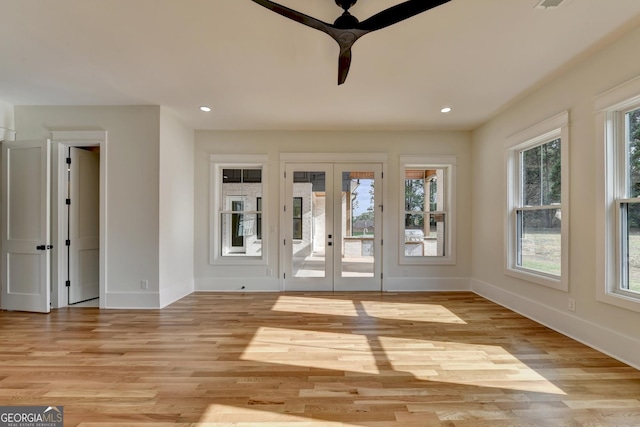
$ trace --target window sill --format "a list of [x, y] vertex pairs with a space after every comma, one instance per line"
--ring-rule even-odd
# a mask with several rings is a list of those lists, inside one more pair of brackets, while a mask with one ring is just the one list
[[561, 277], [548, 275], [530, 270], [510, 268], [506, 268], [504, 272], [505, 275], [516, 278], [539, 285], [565, 292], [568, 292], [568, 282]]
[[598, 295], [597, 300], [604, 303], [626, 309], [632, 311], [636, 312], [640, 312], [640, 296], [637, 298], [632, 297], [625, 294], [621, 294], [613, 292], [602, 293]]

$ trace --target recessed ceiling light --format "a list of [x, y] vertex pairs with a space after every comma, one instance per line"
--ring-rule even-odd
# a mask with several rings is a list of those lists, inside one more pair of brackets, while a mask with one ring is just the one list
[[207, 106], [201, 106], [200, 109], [201, 111], [206, 112], [210, 112], [211, 110], [211, 108]]
[[443, 113], [448, 113], [452, 111], [452, 108], [450, 107], [445, 107], [440, 110]]

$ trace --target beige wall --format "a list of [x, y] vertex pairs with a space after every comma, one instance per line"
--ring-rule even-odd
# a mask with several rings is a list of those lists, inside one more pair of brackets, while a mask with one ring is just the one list
[[[386, 197], [384, 213], [384, 238], [383, 259], [385, 282], [389, 289], [407, 290], [458, 289], [467, 287], [471, 268], [470, 250], [471, 222], [471, 177], [470, 172], [471, 160], [470, 133], [463, 132], [297, 132], [195, 131], [195, 267], [196, 289], [211, 290], [237, 290], [240, 284], [247, 286], [247, 290], [277, 290], [281, 288], [280, 276], [279, 239], [280, 153], [309, 153], [308, 161], [314, 161], [314, 153], [382, 153], [388, 155], [388, 168], [385, 174], [384, 183]], [[269, 168], [268, 192], [270, 199], [267, 225], [263, 225], [263, 231], [275, 226], [276, 232], [270, 235], [268, 246], [268, 266], [261, 265], [237, 267], [209, 265], [209, 159], [211, 154], [268, 154]], [[446, 155], [457, 156], [457, 261], [455, 265], [429, 266], [403, 266], [399, 264], [400, 239], [398, 235], [400, 202], [399, 197], [399, 155]], [[273, 276], [266, 277], [267, 268], [273, 271]]]
[[[17, 106], [15, 110], [16, 129], [20, 139], [36, 139], [50, 137], [50, 131], [93, 130], [104, 130], [108, 132], [106, 184], [107, 190], [106, 225], [107, 229], [106, 256], [107, 261], [106, 282], [107, 302], [112, 306], [154, 307], [159, 305], [159, 180], [160, 172], [159, 151], [160, 129], [160, 108], [156, 106], [108, 107], [39, 107]], [[149, 290], [141, 290], [141, 280], [149, 280]]]
[[159, 276], [160, 306], [163, 306], [191, 293], [194, 289], [193, 260], [193, 241], [194, 195], [193, 191], [194, 179], [193, 167], [194, 161], [193, 131], [185, 126], [167, 109], [161, 107], [160, 114], [159, 192]]
[[0, 101], [0, 139], [4, 138], [8, 140], [7, 133], [15, 130], [14, 110], [14, 106], [1, 100]]
[[[640, 348], [640, 314], [596, 301], [596, 288], [604, 285], [596, 280], [596, 197], [595, 192], [596, 182], [603, 178], [595, 175], [596, 159], [594, 97], [640, 74], [640, 56], [636, 54], [640, 41], [640, 29], [636, 29], [616, 42], [537, 90], [473, 132], [472, 159], [472, 273], [474, 290], [497, 301], [620, 358], [640, 366], [640, 354], [633, 349]], [[504, 143], [506, 138], [564, 110], [568, 110], [570, 119], [570, 216], [562, 221], [569, 221], [570, 245], [569, 294], [505, 276], [503, 271], [505, 222], [504, 217], [506, 195]], [[567, 311], [568, 297], [576, 300], [576, 313]]]

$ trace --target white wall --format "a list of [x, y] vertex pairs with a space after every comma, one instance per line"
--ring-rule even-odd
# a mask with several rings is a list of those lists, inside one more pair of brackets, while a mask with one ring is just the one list
[[[470, 132], [299, 132], [195, 131], [195, 277], [197, 290], [237, 290], [239, 282], [245, 285], [247, 290], [281, 290], [279, 264], [279, 239], [280, 153], [383, 153], [388, 154], [388, 169], [385, 174], [384, 185], [387, 198], [384, 211], [385, 219], [383, 259], [385, 285], [392, 290], [468, 289], [471, 268], [470, 247], [471, 223], [470, 154]], [[263, 231], [275, 227], [276, 232], [270, 233], [268, 245], [268, 266], [245, 266], [241, 268], [230, 266], [209, 266], [209, 154], [267, 154], [269, 159], [269, 176], [267, 193], [270, 197], [268, 217], [269, 225], [263, 225]], [[457, 242], [457, 265], [429, 266], [399, 266], [399, 244], [398, 227], [400, 203], [398, 191], [399, 180], [399, 155], [452, 155], [458, 157]], [[272, 277], [265, 276], [268, 267], [275, 273]], [[406, 267], [408, 276], [402, 275]], [[308, 158], [313, 162], [313, 154]]]
[[[602, 178], [595, 175], [596, 163], [594, 98], [603, 92], [640, 74], [640, 57], [637, 53], [637, 47], [640, 43], [640, 29], [636, 29], [536, 91], [473, 132], [472, 219], [472, 263], [473, 289], [483, 295], [634, 365], [640, 367], [640, 328], [640, 314], [596, 301], [596, 287], [603, 285], [596, 281], [595, 264], [596, 198], [595, 193], [596, 181]], [[506, 138], [564, 110], [569, 110], [570, 116], [570, 245], [569, 294], [505, 276], [503, 272], [503, 263], [505, 191], [504, 142]], [[576, 300], [576, 313], [568, 312], [567, 305], [569, 296]]]
[[[106, 301], [100, 301], [108, 307], [159, 307], [159, 190], [160, 162], [159, 158], [160, 124], [160, 108], [156, 106], [87, 107], [83, 106], [65, 107], [39, 107], [17, 106], [15, 110], [15, 121], [19, 139], [34, 139], [50, 137], [50, 131], [91, 130], [107, 130], [107, 186]], [[149, 290], [141, 290], [141, 280], [149, 280]]]
[[1, 100], [0, 101], [0, 140], [4, 139], [9, 140], [13, 135], [13, 131], [15, 131], [14, 106]]
[[194, 291], [193, 259], [194, 245], [193, 239], [194, 231], [194, 132], [186, 127], [166, 108], [161, 108], [160, 133], [159, 200], [159, 276], [160, 306], [162, 307]]

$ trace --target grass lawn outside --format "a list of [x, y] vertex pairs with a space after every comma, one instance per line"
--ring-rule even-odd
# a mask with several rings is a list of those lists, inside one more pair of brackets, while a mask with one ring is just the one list
[[[553, 230], [547, 231], [537, 230], [533, 233], [525, 233], [522, 242], [522, 267], [533, 270], [555, 275], [560, 275], [561, 271], [561, 261], [560, 257], [561, 251], [560, 237], [559, 230]], [[640, 232], [629, 234], [629, 290], [640, 293]]]

